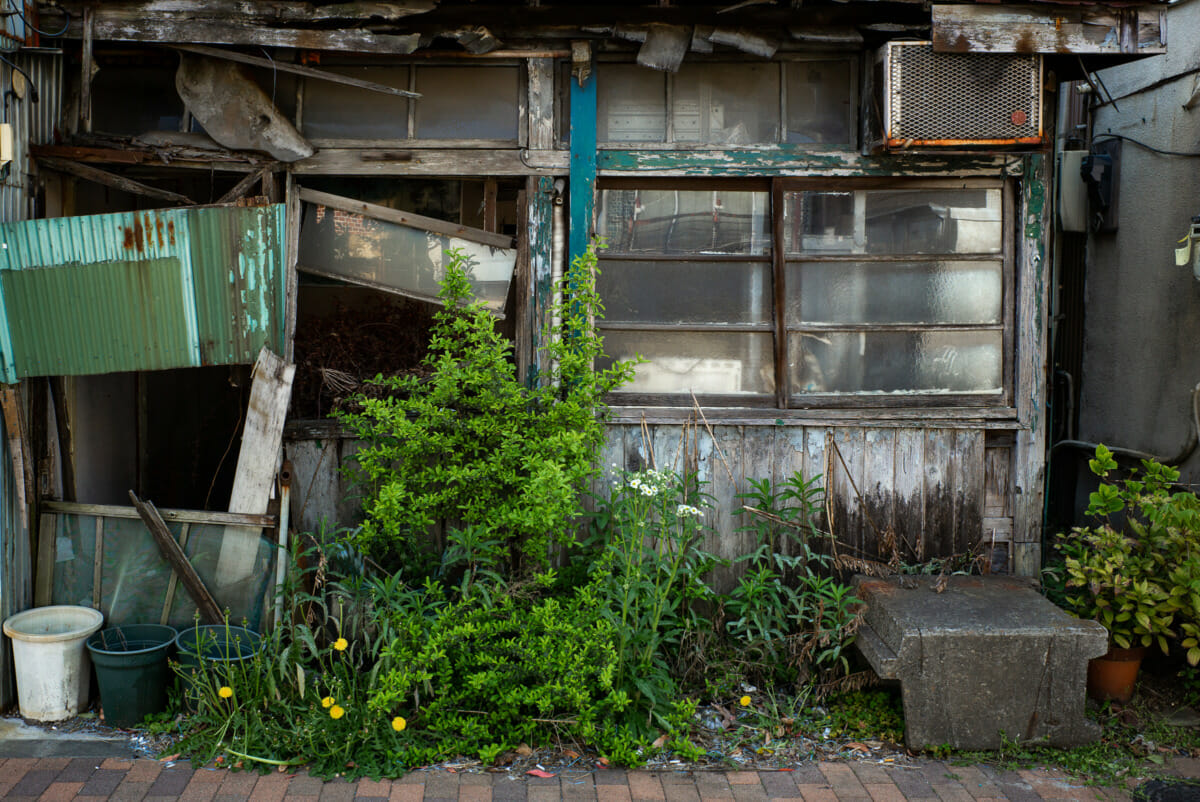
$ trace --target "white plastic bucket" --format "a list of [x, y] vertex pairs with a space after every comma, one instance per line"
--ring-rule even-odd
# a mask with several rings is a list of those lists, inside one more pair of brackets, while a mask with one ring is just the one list
[[86, 707], [90, 688], [90, 661], [85, 645], [87, 638], [103, 625], [103, 614], [96, 610], [82, 606], [59, 605], [31, 609], [9, 617], [3, 624], [3, 631], [12, 641], [20, 714], [26, 718], [41, 721], [57, 721], [70, 718]]

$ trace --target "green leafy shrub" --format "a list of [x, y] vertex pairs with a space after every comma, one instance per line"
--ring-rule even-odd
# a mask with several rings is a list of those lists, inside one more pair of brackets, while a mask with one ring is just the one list
[[573, 264], [570, 287], [563, 285], [563, 296], [570, 299], [550, 313], [563, 320], [564, 337], [548, 331], [537, 383], [528, 388], [517, 378], [510, 345], [495, 329], [493, 318], [481, 302], [471, 303], [466, 256], [454, 251], [439, 293], [443, 308], [436, 313], [427, 357], [428, 379], [412, 376], [376, 377], [373, 392], [355, 397], [360, 411], [339, 413], [339, 418], [366, 444], [356, 455], [365, 492], [359, 544], [377, 554], [399, 553], [412, 561], [436, 525], [472, 532], [472, 537], [504, 541], [507, 573], [520, 576], [547, 565], [550, 541], [569, 542], [579, 511], [578, 495], [595, 471], [596, 457], [604, 436], [603, 396], [632, 378], [633, 365], [618, 363], [603, 372], [592, 368], [603, 349], [593, 322], [603, 311], [594, 287], [595, 253], [592, 249]]
[[739, 642], [742, 665], [756, 681], [806, 682], [812, 675], [827, 679], [849, 669], [846, 653], [858, 623], [857, 600], [848, 587], [828, 574], [833, 558], [821, 548], [830, 537], [815, 525], [825, 495], [818, 476], [806, 480], [798, 471], [777, 487], [767, 479], [750, 479], [751, 489], [737, 497], [747, 502], [749, 522], [738, 531], [754, 534], [756, 547], [737, 561], [746, 564], [746, 571], [724, 603], [726, 631]]
[[711, 607], [716, 596], [704, 580], [707, 573], [722, 561], [700, 548], [706, 528], [702, 520], [710, 504], [694, 484], [674, 472], [649, 470], [640, 472], [619, 472], [609, 497], [597, 499], [597, 508], [590, 519], [590, 575], [606, 604], [602, 611], [614, 631], [616, 654], [615, 685], [632, 700], [627, 721], [645, 735], [656, 725], [671, 727], [662, 714], [677, 700], [682, 650], [695, 633], [711, 631], [711, 622], [700, 612], [704, 606]]

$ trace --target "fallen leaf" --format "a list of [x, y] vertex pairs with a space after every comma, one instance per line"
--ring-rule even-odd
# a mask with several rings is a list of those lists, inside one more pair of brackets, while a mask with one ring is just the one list
[[545, 779], [546, 778], [551, 778], [555, 776], [555, 774], [539, 769], [531, 769], [526, 772], [527, 775]]
[[606, 757], [602, 757], [597, 760], [597, 766], [604, 768], [608, 768], [609, 764]]
[[854, 751], [864, 753], [870, 752], [870, 748], [864, 744], [859, 742], [851, 742], [846, 744], [845, 748]]
[[563, 755], [567, 758], [572, 759], [576, 759], [580, 757], [579, 753], [569, 749], [563, 752]]
[[522, 742], [515, 750], [516, 754], [522, 757], [531, 757], [534, 753], [532, 749], [526, 744]]
[[669, 737], [665, 734], [658, 737], [652, 744], [655, 748], [662, 748], [666, 743]]
[[161, 762], [171, 762], [176, 760], [180, 757], [180, 753], [176, 753], [158, 759]]

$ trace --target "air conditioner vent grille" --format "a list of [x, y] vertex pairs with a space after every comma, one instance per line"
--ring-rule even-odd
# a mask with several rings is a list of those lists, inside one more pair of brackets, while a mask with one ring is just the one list
[[889, 47], [887, 70], [889, 118], [886, 123], [888, 139], [939, 142], [1027, 140], [1041, 136], [1041, 89], [1040, 64], [1037, 55], [934, 53], [931, 43], [892, 43]]

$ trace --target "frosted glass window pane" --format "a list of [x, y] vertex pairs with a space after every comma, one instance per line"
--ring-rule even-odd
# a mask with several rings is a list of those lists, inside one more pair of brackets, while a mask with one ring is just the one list
[[849, 145], [853, 142], [853, 96], [851, 65], [847, 60], [794, 62], [786, 64], [787, 110], [787, 142]]
[[1001, 263], [997, 262], [940, 261], [924, 262], [849, 263], [845, 262], [791, 263], [787, 266], [788, 323], [874, 324], [996, 324], [1000, 322], [1003, 292]]
[[771, 335], [767, 333], [604, 331], [604, 348], [610, 358], [597, 365], [605, 368], [612, 360], [632, 359], [639, 355], [648, 361], [638, 365], [635, 380], [620, 391], [626, 393], [723, 394], [767, 395], [774, 391], [774, 370]]
[[605, 303], [605, 320], [612, 322], [711, 323], [741, 324], [770, 323], [772, 309], [770, 266], [765, 263], [695, 262], [629, 262], [605, 260], [596, 286]]
[[778, 64], [685, 64], [674, 79], [673, 108], [674, 141], [733, 145], [775, 143], [780, 140], [780, 92]]
[[[307, 77], [305, 81], [302, 129], [305, 136], [313, 138], [338, 139], [408, 139], [408, 99]], [[409, 67], [353, 66], [323, 67], [327, 71], [404, 90], [409, 88]]]
[[789, 337], [789, 379], [792, 394], [817, 393], [958, 393], [999, 394], [1002, 380], [1002, 331], [859, 332], [792, 333]]
[[417, 66], [416, 89], [422, 96], [416, 103], [416, 137], [423, 139], [473, 139], [516, 140], [518, 136], [518, 102], [520, 73], [517, 67], [437, 67]]
[[911, 254], [1000, 253], [1002, 246], [1002, 203], [1000, 189], [933, 189], [929, 190], [880, 190], [845, 192], [785, 192], [785, 247], [788, 254], [851, 253], [886, 254]]
[[757, 192], [641, 190], [607, 190], [601, 193], [601, 207], [598, 231], [606, 238], [606, 245], [611, 252], [674, 254], [736, 254], [763, 255], [770, 251], [770, 228], [769, 199], [767, 193]]
[[600, 142], [627, 142], [660, 143], [666, 141], [666, 74], [635, 65], [604, 64], [600, 66], [597, 77], [597, 137]]
[[357, 283], [391, 289], [407, 295], [435, 300], [449, 260], [444, 251], [460, 247], [473, 263], [468, 272], [474, 295], [492, 309], [503, 309], [516, 260], [516, 250], [497, 248], [405, 226], [380, 221], [360, 215], [309, 203], [306, 207], [299, 245], [299, 263], [300, 269]]

